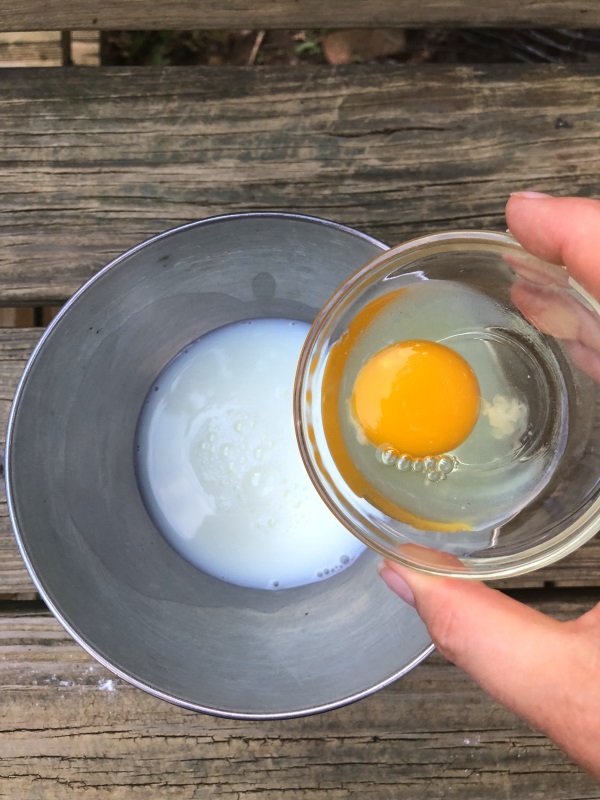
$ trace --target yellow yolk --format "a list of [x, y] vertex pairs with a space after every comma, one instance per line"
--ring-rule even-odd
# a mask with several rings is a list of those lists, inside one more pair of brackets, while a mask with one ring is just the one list
[[[405, 295], [407, 290], [401, 287], [371, 301], [358, 312], [349, 324], [348, 329], [332, 347], [326, 365], [323, 380], [321, 403], [323, 426], [329, 449], [344, 480], [352, 491], [359, 497], [364, 498], [385, 514], [417, 529], [452, 532], [468, 530], [469, 526], [460, 521], [444, 522], [429, 519], [409, 511], [378, 491], [360, 471], [348, 453], [341, 424], [338, 403], [344, 374], [348, 359], [358, 343], [377, 317]], [[308, 434], [315, 446], [314, 431], [309, 430]]]
[[390, 446], [400, 453], [414, 457], [433, 456], [453, 450], [467, 438], [475, 426], [480, 408], [480, 392], [477, 379], [470, 365], [456, 352], [442, 344], [423, 340], [409, 340], [392, 344], [373, 355], [363, 366], [356, 377], [351, 398], [351, 409], [353, 417], [369, 442], [376, 446]]

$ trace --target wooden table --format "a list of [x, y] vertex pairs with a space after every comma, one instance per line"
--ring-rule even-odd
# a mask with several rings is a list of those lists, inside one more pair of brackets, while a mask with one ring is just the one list
[[[39, 309], [60, 304], [112, 257], [148, 236], [189, 220], [235, 210], [272, 209], [319, 215], [353, 225], [391, 244], [423, 233], [453, 228], [504, 228], [503, 205], [509, 192], [521, 189], [589, 195], [597, 194], [600, 169], [600, 67], [397, 65], [278, 68], [8, 69], [0, 71], [0, 304], [34, 307], [33, 324], [44, 317]], [[600, 798], [600, 788], [546, 740], [486, 697], [469, 679], [436, 654], [395, 685], [351, 707], [303, 720], [257, 723], [222, 721], [169, 706], [114, 678], [80, 649], [45, 610], [18, 556], [3, 496], [0, 506], [0, 672], [2, 707], [0, 730], [0, 798], [121, 800], [230, 798], [234, 800], [320, 800], [410, 798]], [[22, 0], [16, 8], [0, 8], [0, 30], [131, 28], [229, 28], [462, 25], [600, 26], [600, 7], [595, 0], [497, 0], [491, 4], [447, 0], [396, 0], [254, 3], [175, 0], [170, 3]], [[576, 616], [600, 600], [600, 541], [594, 540], [562, 563], [504, 585], [514, 596], [560, 619]], [[2, 434], [17, 381], [42, 328], [0, 328], [0, 411]]]

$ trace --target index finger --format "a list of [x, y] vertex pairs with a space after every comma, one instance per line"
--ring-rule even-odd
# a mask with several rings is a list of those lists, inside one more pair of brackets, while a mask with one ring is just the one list
[[571, 197], [533, 196], [528, 193], [517, 193], [510, 197], [506, 210], [507, 224], [512, 234], [530, 253], [549, 262], [566, 266], [571, 276], [595, 297], [600, 300], [600, 202], [592, 199]]

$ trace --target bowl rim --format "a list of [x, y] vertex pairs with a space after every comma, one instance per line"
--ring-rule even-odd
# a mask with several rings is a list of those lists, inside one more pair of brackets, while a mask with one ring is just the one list
[[[600, 524], [600, 498], [582, 515], [552, 539], [530, 547], [517, 554], [482, 558], [464, 557], [465, 567], [461, 569], [443, 565], [425, 564], [407, 556], [399, 550], [390, 550], [370, 535], [357, 529], [347, 517], [341, 504], [337, 502], [314, 462], [312, 454], [313, 446], [304, 424], [308, 404], [306, 386], [316, 347], [325, 327], [331, 324], [341, 303], [351, 297], [356, 298], [365, 287], [373, 285], [399, 257], [409, 256], [422, 248], [431, 249], [441, 245], [464, 245], [466, 249], [510, 250], [531, 256], [510, 233], [482, 230], [452, 230], [415, 237], [389, 249], [361, 267], [339, 286], [322, 308], [309, 331], [299, 359], [293, 396], [296, 435], [303, 462], [313, 484], [332, 513], [362, 541], [385, 558], [424, 574], [473, 580], [488, 580], [503, 579], [529, 573], [553, 563], [573, 552], [596, 535]], [[569, 283], [600, 314], [600, 303], [569, 276]]]

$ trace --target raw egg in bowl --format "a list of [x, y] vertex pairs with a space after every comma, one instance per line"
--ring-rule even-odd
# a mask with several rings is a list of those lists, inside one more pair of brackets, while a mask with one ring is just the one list
[[484, 232], [453, 232], [416, 239], [379, 255], [340, 286], [316, 318], [301, 353], [294, 396], [297, 435], [303, 460], [312, 480], [330, 510], [366, 544], [388, 558], [426, 572], [483, 579], [509, 576], [539, 568], [567, 554], [595, 534], [600, 516], [600, 394], [593, 352], [588, 363], [580, 357], [579, 326], [567, 321], [585, 319], [585, 328], [600, 331], [599, 305], [560, 268], [534, 259], [509, 235]]

